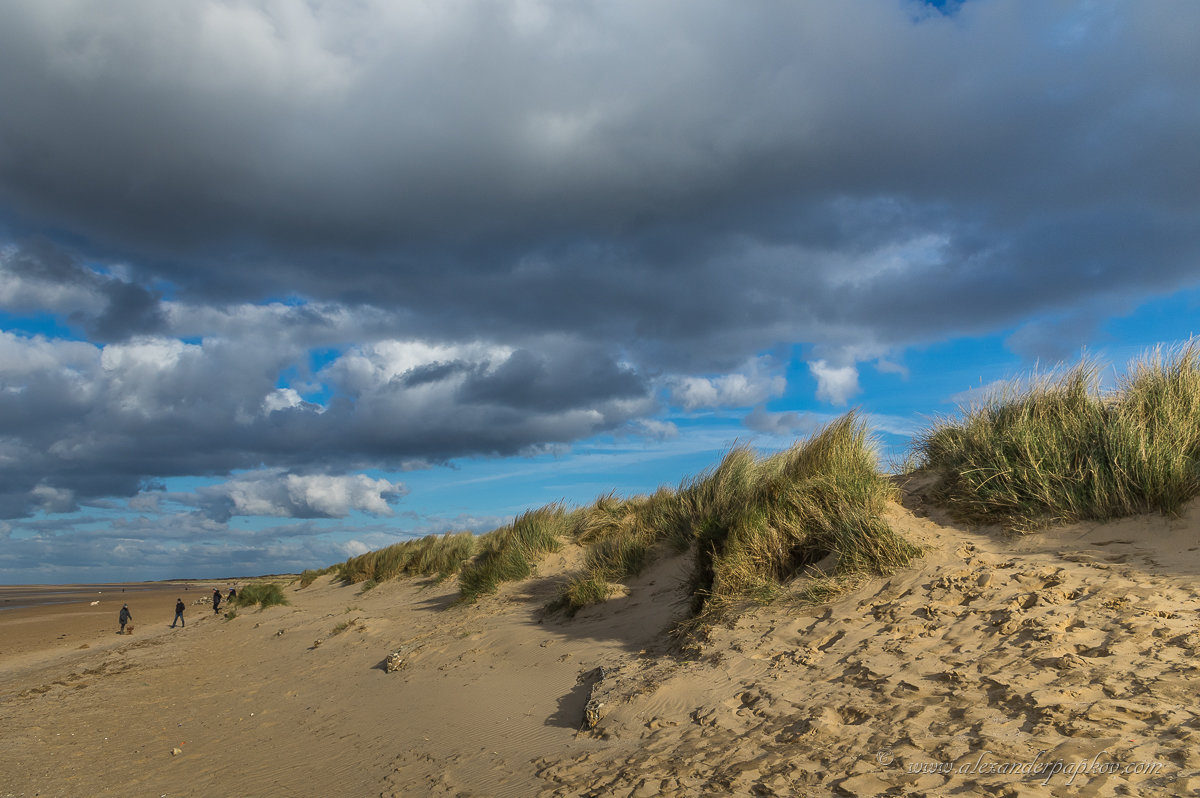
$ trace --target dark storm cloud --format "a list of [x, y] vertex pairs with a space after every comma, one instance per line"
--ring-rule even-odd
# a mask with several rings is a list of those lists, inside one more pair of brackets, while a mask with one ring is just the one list
[[405, 387], [413, 387], [425, 384], [440, 382], [464, 372], [468, 372], [473, 369], [472, 365], [460, 362], [453, 362], [447, 363], [436, 362], [415, 367], [405, 372], [401, 379]]
[[501, 364], [489, 372], [475, 371], [462, 386], [459, 393], [462, 402], [496, 404], [513, 408], [546, 411], [562, 410], [586, 403], [614, 399], [637, 399], [647, 396], [648, 387], [644, 380], [632, 370], [613, 363], [602, 349], [595, 347], [556, 347], [538, 352], [522, 349], [514, 352]]
[[0, 252], [0, 277], [6, 284], [3, 295], [5, 309], [21, 312], [44, 312], [59, 313], [68, 321], [80, 327], [92, 340], [107, 341], [123, 340], [133, 335], [156, 333], [164, 329], [166, 322], [158, 295], [137, 284], [87, 268], [72, 253], [46, 240], [35, 240], [20, 247], [12, 247]]
[[134, 335], [153, 334], [164, 329], [165, 321], [158, 297], [141, 286], [110, 279], [102, 285], [101, 291], [107, 301], [103, 311], [88, 327], [89, 337], [94, 340], [107, 341], [122, 340]]
[[[964, 3], [950, 16], [897, 0], [866, 3], [762, 7], [716, 2], [609, 3], [601, 6], [528, 3], [289, 5], [125, 2], [90, 8], [67, 3], [10, 4], [0, 11], [0, 194], [14, 226], [72, 232], [96, 252], [128, 258], [138, 274], [165, 276], [184, 290], [254, 300], [288, 290], [310, 297], [404, 307], [414, 327], [443, 334], [577, 331], [611, 342], [638, 341], [642, 357], [665, 365], [720, 369], [779, 339], [834, 344], [909, 341], [1014, 323], [1031, 310], [1127, 289], [1168, 290], [1196, 278], [1196, 85], [1200, 62], [1184, 32], [1200, 21], [1200, 9], [1144, 4]], [[928, 267], [878, 271], [891, 252], [931, 234], [945, 240]], [[1156, 285], [1144, 286], [1146, 264], [1154, 268]]]
[[[658, 408], [755, 407], [783, 392], [777, 367], [756, 359], [776, 347], [803, 343], [820, 399], [846, 403], [858, 388], [857, 364], [935, 339], [1019, 328], [1009, 344], [1023, 354], [1043, 353], [1046, 334], [1068, 352], [1099, 318], [1200, 278], [1199, 56], [1190, 33], [1200, 27], [1200, 5], [961, 2], [949, 15], [903, 0], [818, 4], [465, 2], [268, 3], [38, 0], [0, 6], [0, 228], [14, 243], [0, 249], [0, 309], [49, 312], [95, 345], [8, 335], [0, 343], [0, 514], [12, 516], [136, 491], [144, 479], [265, 467], [291, 472], [392, 468], [474, 454], [509, 454], [645, 424]], [[312, 506], [284, 501], [276, 480], [261, 506], [304, 516]], [[781, 430], [795, 420], [757, 410], [747, 424]]]

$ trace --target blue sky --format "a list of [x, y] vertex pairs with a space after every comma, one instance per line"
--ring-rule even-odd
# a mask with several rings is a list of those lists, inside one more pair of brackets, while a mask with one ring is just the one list
[[0, 347], [0, 583], [134, 580], [299, 571], [422, 533], [495, 528], [527, 507], [670, 487], [714, 464], [735, 441], [777, 450], [852, 408], [871, 423], [886, 467], [903, 461], [910, 437], [979, 387], [1088, 353], [1119, 368], [1151, 347], [1189, 340], [1200, 300], [1199, 57], [1191, 41], [1200, 9], [1147, 3], [913, 2], [894, 0], [751, 7], [733, 2], [614, 2], [595, 6], [541, 2], [200, 2], [168, 7], [146, 0], [91, 5], [48, 0], [0, 7]]

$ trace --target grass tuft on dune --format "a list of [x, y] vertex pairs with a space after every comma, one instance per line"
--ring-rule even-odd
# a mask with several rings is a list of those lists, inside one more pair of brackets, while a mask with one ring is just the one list
[[684, 518], [681, 516], [677, 493], [661, 487], [655, 494], [621, 500], [611, 493], [597, 499], [595, 503], [576, 511], [573, 518], [572, 536], [576, 542], [587, 547], [584, 568], [564, 585], [557, 600], [552, 605], [552, 609], [566, 609], [571, 615], [584, 607], [602, 602], [610, 596], [613, 583], [636, 576], [652, 563], [665, 544], [683, 552], [691, 544]]
[[865, 425], [851, 412], [784, 452], [760, 459], [747, 447], [733, 448], [716, 468], [684, 483], [677, 492], [664, 491], [618, 503], [610, 494], [583, 512], [577, 540], [590, 544], [584, 573], [567, 584], [557, 604], [571, 612], [606, 599], [610, 583], [636, 575], [664, 545], [679, 551], [694, 547], [695, 560], [688, 586], [693, 614], [712, 618], [740, 600], [769, 601], [780, 595], [789, 581], [820, 561], [825, 588], [811, 595], [831, 595], [835, 586], [860, 573], [887, 573], [919, 556], [920, 550], [894, 533], [881, 516], [894, 487], [877, 470], [876, 460]]
[[280, 584], [272, 583], [255, 583], [247, 585], [239, 591], [233, 601], [236, 608], [248, 607], [257, 604], [262, 608], [279, 605], [285, 605], [289, 603]]
[[889, 480], [878, 472], [875, 453], [865, 425], [851, 412], [817, 431], [811, 438], [771, 457], [757, 458], [746, 448], [733, 449], [712, 473], [699, 477], [679, 492], [695, 539], [695, 564], [689, 585], [695, 615], [718, 615], [739, 600], [770, 601], [778, 596], [787, 582], [816, 564], [828, 587], [861, 574], [887, 574], [919, 557], [920, 549], [894, 532], [882, 515], [895, 490]]
[[559, 550], [570, 528], [568, 515], [562, 505], [557, 503], [525, 512], [511, 524], [483, 535], [478, 540], [476, 556], [464, 566], [459, 574], [460, 595], [463, 601], [471, 603], [483, 595], [495, 592], [503, 582], [524, 580], [533, 574], [534, 566], [545, 554]]
[[426, 536], [422, 538], [404, 541], [354, 557], [335, 567], [338, 578], [347, 583], [354, 584], [373, 581], [377, 583], [402, 576], [431, 576], [443, 579], [459, 572], [476, 551], [477, 538], [468, 532]]
[[1194, 342], [1174, 350], [1156, 350], [1131, 364], [1115, 391], [1105, 394], [1099, 388], [1100, 365], [1091, 361], [1025, 382], [1013, 381], [923, 433], [914, 444], [921, 467], [939, 473], [943, 479], [934, 497], [965, 520], [1001, 524], [1021, 532], [1081, 520], [1106, 520], [1151, 511], [1174, 514], [1200, 491], [1200, 347]]

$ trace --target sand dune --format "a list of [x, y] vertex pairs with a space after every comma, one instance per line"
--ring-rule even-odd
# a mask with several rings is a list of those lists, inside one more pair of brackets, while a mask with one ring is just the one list
[[[63, 641], [44, 632], [57, 621], [0, 617], [0, 728], [0, 796], [189, 795], [399, 796], [902, 795], [1084, 796], [1196, 794], [1200, 789], [1200, 713], [1194, 700], [1200, 649], [1200, 507], [1177, 519], [1141, 517], [1103, 525], [1078, 525], [1024, 538], [957, 527], [925, 504], [916, 482], [888, 518], [906, 536], [931, 548], [923, 562], [890, 578], [872, 581], [822, 607], [782, 603], [750, 610], [729, 627], [718, 627], [697, 655], [671, 651], [664, 630], [684, 609], [678, 585], [688, 566], [683, 559], [664, 560], [629, 586], [629, 593], [565, 619], [541, 611], [580, 553], [571, 547], [541, 563], [538, 577], [468, 607], [453, 606], [454, 584], [387, 582], [368, 592], [324, 580], [286, 592], [292, 604], [220, 619], [201, 606], [189, 608], [187, 629], [169, 629], [174, 602], [133, 609], [141, 624], [132, 638], [83, 630]], [[9, 645], [32, 626], [44, 628], [37, 645]], [[406, 666], [388, 674], [383, 660], [398, 649]], [[82, 605], [76, 619], [100, 609]]]

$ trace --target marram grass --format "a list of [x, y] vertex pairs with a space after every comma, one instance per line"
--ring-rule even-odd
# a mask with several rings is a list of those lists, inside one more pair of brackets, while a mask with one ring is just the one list
[[248, 607], [257, 604], [264, 608], [277, 605], [285, 605], [290, 603], [284, 594], [281, 586], [276, 583], [254, 583], [245, 586], [237, 594], [234, 603], [236, 608]]
[[661, 487], [655, 494], [621, 500], [610, 494], [601, 497], [592, 505], [576, 511], [573, 515], [573, 538], [587, 548], [583, 570], [564, 585], [552, 609], [565, 608], [571, 615], [586, 606], [603, 602], [611, 592], [612, 583], [635, 577], [654, 561], [664, 542], [681, 551], [686, 550], [689, 542], [681, 531], [676, 493]]
[[477, 539], [471, 533], [449, 533], [442, 535], [432, 535], [417, 539], [403, 541], [384, 548], [353, 557], [336, 567], [339, 578], [343, 581], [353, 584], [373, 581], [377, 583], [401, 576], [432, 576], [443, 579], [457, 573], [470, 558], [475, 551]]
[[476, 556], [459, 572], [460, 599], [466, 602], [473, 602], [483, 595], [495, 592], [503, 582], [524, 580], [533, 574], [536, 563], [547, 553], [559, 550], [563, 538], [569, 531], [569, 518], [561, 504], [553, 504], [521, 514], [512, 524], [479, 537]]
[[1106, 395], [1099, 390], [1100, 367], [1092, 361], [1024, 383], [1012, 382], [951, 418], [940, 420], [916, 440], [919, 466], [940, 473], [942, 480], [935, 498], [965, 520], [1001, 524], [1020, 531], [1082, 520], [1105, 520], [1151, 511], [1174, 514], [1200, 491], [1200, 350], [1194, 342], [1170, 352], [1157, 350], [1132, 363], [1114, 391]]
[[304, 588], [309, 586], [319, 577], [338, 570], [339, 565], [334, 565], [321, 569], [307, 569], [303, 571], [299, 578], [299, 587]]
[[695, 615], [716, 616], [736, 602], [750, 600], [765, 602], [778, 597], [786, 583], [819, 562], [825, 575], [843, 579], [860, 574], [887, 574], [919, 557], [921, 551], [892, 530], [882, 515], [895, 489], [879, 471], [866, 427], [852, 412], [822, 428], [809, 439], [771, 457], [757, 458], [746, 448], [733, 449], [713, 472], [698, 478], [679, 492], [682, 501], [691, 511], [689, 522], [696, 538], [694, 569], [688, 586]]
[[716, 468], [683, 484], [677, 492], [665, 491], [619, 503], [610, 496], [601, 497], [578, 524], [580, 541], [591, 543], [583, 573], [566, 584], [556, 604], [571, 612], [606, 599], [611, 583], [638, 574], [664, 543], [682, 551], [694, 547], [695, 559], [688, 585], [693, 613], [713, 618], [734, 603], [747, 600], [769, 601], [782, 593], [787, 583], [819, 561], [825, 561], [834, 584], [845, 584], [849, 575], [888, 572], [907, 564], [921, 552], [891, 530], [881, 515], [894, 489], [879, 472], [865, 426], [851, 412], [816, 433], [812, 438], [776, 455], [759, 459], [747, 446], [733, 449]]
[[866, 426], [851, 412], [785, 452], [761, 458], [745, 447], [734, 448], [713, 470], [683, 483], [677, 491], [663, 488], [651, 495], [620, 499], [611, 493], [570, 512], [558, 503], [525, 512], [509, 525], [478, 537], [465, 533], [407, 541], [349, 559], [335, 569], [342, 580], [353, 583], [385, 580], [407, 575], [458, 576], [461, 601], [470, 602], [497, 590], [502, 583], [529, 579], [543, 556], [569, 541], [587, 547], [583, 569], [565, 583], [554, 605], [572, 612], [610, 597], [615, 583], [637, 576], [664, 551], [694, 552], [694, 564], [688, 584], [694, 613], [711, 618], [735, 601], [767, 601], [782, 593], [787, 582], [821, 561], [830, 586], [847, 584], [858, 575], [889, 572], [918, 556], [920, 550], [893, 532], [881, 516], [894, 488], [879, 472]]

